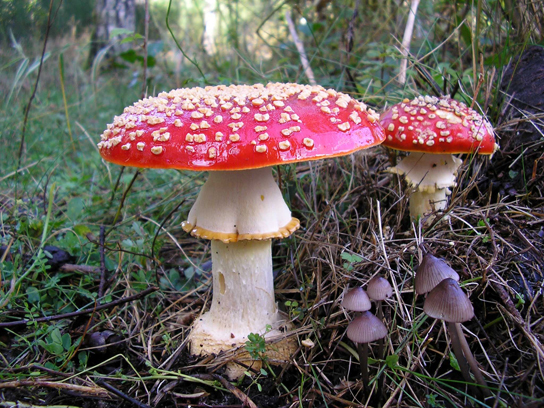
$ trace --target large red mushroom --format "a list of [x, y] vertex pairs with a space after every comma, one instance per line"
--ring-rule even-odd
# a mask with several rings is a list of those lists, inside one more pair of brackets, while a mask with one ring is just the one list
[[107, 160], [127, 166], [209, 171], [209, 176], [182, 228], [194, 236], [211, 240], [213, 284], [213, 298], [210, 310], [195, 321], [190, 336], [190, 349], [193, 354], [211, 354], [243, 344], [250, 333], [266, 334], [267, 326], [273, 327], [266, 337], [275, 335], [281, 320], [274, 298], [271, 245], [271, 239], [287, 237], [299, 227], [299, 220], [292, 216], [273, 177], [271, 166], [344, 155], [381, 143], [384, 138], [378, 115], [347, 95], [317, 86], [275, 83], [266, 85], [240, 86], [221, 86], [175, 90], [142, 100], [129, 107], [108, 126], [99, 145], [101, 155]]
[[447, 196], [451, 193], [449, 188], [454, 186], [458, 168], [463, 162], [453, 154], [477, 154], [492, 155], [498, 148], [492, 127], [488, 121], [475, 111], [462, 103], [448, 97], [439, 98], [428, 96], [420, 96], [410, 101], [406, 99], [401, 103], [393, 106], [381, 115], [381, 122], [386, 132], [386, 139], [382, 145], [397, 150], [411, 153], [389, 171], [400, 175], [404, 175], [408, 183], [416, 189], [410, 198], [410, 215], [415, 218], [433, 210], [444, 210], [447, 206]]

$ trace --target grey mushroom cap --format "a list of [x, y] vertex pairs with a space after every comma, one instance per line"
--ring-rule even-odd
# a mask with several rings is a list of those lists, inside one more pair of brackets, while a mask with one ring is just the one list
[[415, 279], [415, 289], [417, 294], [421, 295], [430, 292], [434, 288], [442, 281], [447, 278], [450, 278], [459, 281], [459, 275], [443, 260], [428, 253], [423, 256], [422, 261], [417, 269]]
[[351, 311], [362, 312], [369, 310], [371, 306], [370, 300], [366, 292], [361, 287], [357, 287], [352, 289], [345, 294], [341, 304], [344, 308]]
[[424, 303], [424, 312], [431, 317], [453, 323], [459, 323], [467, 321], [474, 317], [474, 309], [468, 297], [460, 287], [456, 280], [448, 278], [438, 284], [428, 295]]
[[391, 285], [388, 280], [380, 276], [375, 276], [368, 282], [366, 291], [370, 299], [377, 301], [382, 301], [392, 296], [393, 290]]
[[356, 343], [369, 343], [383, 338], [387, 335], [388, 331], [384, 323], [370, 312], [366, 311], [359, 316], [352, 320], [348, 326], [346, 334], [349, 339]]

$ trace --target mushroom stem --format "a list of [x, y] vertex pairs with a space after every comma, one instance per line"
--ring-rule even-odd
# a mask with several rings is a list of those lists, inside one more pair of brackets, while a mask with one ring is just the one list
[[210, 173], [206, 182], [203, 186], [188, 216], [187, 222], [183, 224], [184, 230], [196, 236], [213, 240], [220, 240], [224, 242], [231, 242], [245, 240], [259, 240], [289, 236], [299, 225], [298, 220], [292, 218], [291, 213], [273, 176], [271, 167], [250, 170], [236, 171], [215, 171]]
[[463, 333], [462, 327], [460, 323], [454, 323], [454, 327], [450, 328], [450, 332], [456, 331], [456, 334], [460, 344], [460, 346], [467, 361], [473, 373], [476, 380], [481, 386], [481, 392], [487, 397], [493, 396], [488, 387], [487, 383], [484, 378], [478, 365], [478, 364], [470, 350], [469, 346]]
[[[471, 384], [473, 383], [469, 370], [465, 356], [464, 356], [462, 348], [459, 340], [459, 336], [456, 327], [459, 323], [447, 322], [448, 330], [450, 334], [451, 343], [453, 350], [455, 356], [456, 356], [458, 364], [464, 379], [467, 383]], [[471, 388], [473, 388], [472, 384]]]
[[[385, 345], [385, 339], [381, 337], [378, 341], [378, 346], [377, 357], [382, 360], [384, 359]], [[383, 395], [383, 390], [385, 375], [383, 371], [379, 378], [377, 387], [378, 391], [378, 398], [381, 399]], [[384, 319], [382, 304], [382, 301], [378, 299], [377, 304], [377, 316], [382, 322]]]
[[357, 343], [357, 350], [358, 352], [363, 386], [363, 392], [366, 394], [368, 387], [369, 380], [368, 365], [368, 343]]
[[444, 188], [440, 189], [437, 189], [433, 192], [416, 190], [410, 197], [409, 206], [410, 214], [412, 218], [416, 218], [422, 215], [435, 211], [444, 210], [447, 206], [447, 193], [449, 193], [449, 189]]
[[410, 198], [410, 213], [411, 217], [416, 218], [433, 210], [444, 210], [447, 206], [447, 196], [450, 192], [448, 188], [456, 185], [455, 180], [458, 168], [462, 164], [462, 160], [450, 154], [429, 154], [418, 152], [412, 152], [397, 164], [395, 167], [388, 169], [389, 172], [404, 175], [407, 181], [411, 186], [417, 188]]
[[191, 352], [197, 354], [217, 353], [228, 348], [233, 344], [239, 344], [245, 342], [249, 333], [265, 334], [267, 325], [276, 327], [279, 319], [274, 295], [271, 246], [271, 240], [257, 241], [241, 241], [233, 243], [225, 243], [215, 240], [211, 241], [213, 286], [213, 298], [210, 310], [199, 318], [195, 323], [190, 336], [191, 340]]
[[[379, 359], [383, 359], [384, 355], [384, 338], [380, 338], [378, 341], [378, 349], [377, 356]], [[385, 320], [383, 318], [383, 314], [382, 301], [378, 299], [377, 304], [377, 316], [381, 321]]]

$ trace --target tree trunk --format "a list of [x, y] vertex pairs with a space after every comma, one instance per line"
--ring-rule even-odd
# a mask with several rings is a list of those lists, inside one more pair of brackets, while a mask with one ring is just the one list
[[96, 0], [95, 7], [95, 14], [96, 24], [92, 39], [89, 61], [92, 62], [99, 50], [107, 46], [111, 45], [108, 55], [114, 56], [131, 48], [131, 43], [120, 44], [120, 36], [110, 39], [110, 35], [113, 29], [118, 28], [122, 28], [134, 32], [136, 28], [136, 11], [135, 0]]
[[204, 32], [203, 31], [202, 41], [204, 49], [208, 55], [212, 56], [216, 54], [217, 50], [216, 42], [219, 31], [218, 8], [218, 4], [217, 0], [205, 0], [203, 8]]

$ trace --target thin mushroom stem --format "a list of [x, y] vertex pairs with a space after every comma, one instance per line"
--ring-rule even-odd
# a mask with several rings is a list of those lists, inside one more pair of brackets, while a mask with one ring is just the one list
[[359, 357], [360, 367], [362, 376], [363, 388], [363, 392], [366, 394], [368, 387], [369, 380], [368, 367], [368, 343], [357, 343], [357, 349]]
[[[378, 349], [377, 356], [380, 360], [384, 358], [384, 340], [382, 337], [378, 342]], [[378, 301], [377, 302], [377, 316], [382, 322], [383, 320], [383, 316], [382, 301], [380, 300]]]
[[[456, 357], [463, 377], [467, 383], [472, 384], [473, 382], [470, 373], [466, 358], [465, 357], [459, 340], [459, 336], [456, 327], [457, 323], [447, 322], [448, 329], [450, 334], [451, 343], [453, 350], [454, 354]], [[474, 388], [471, 384], [470, 387]]]
[[461, 348], [466, 359], [471, 369], [474, 374], [476, 381], [482, 386], [481, 390], [485, 397], [489, 397], [493, 395], [489, 389], [487, 383], [484, 378], [482, 373], [470, 349], [462, 330], [461, 323], [455, 323], [454, 326], [450, 332], [455, 331]]
[[[378, 342], [378, 346], [377, 357], [382, 360], [384, 359], [385, 343], [385, 338], [380, 338]], [[384, 384], [385, 374], [383, 371], [378, 380], [378, 384], [377, 387], [380, 400], [384, 392], [382, 392]], [[377, 317], [383, 322], [383, 315], [382, 302], [380, 299], [377, 303]]]

